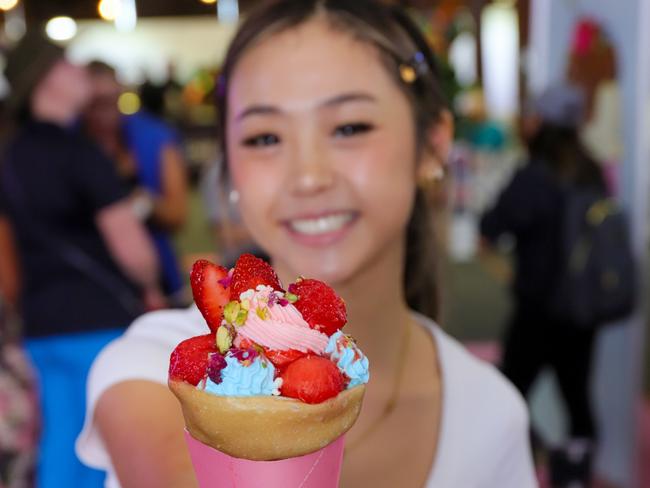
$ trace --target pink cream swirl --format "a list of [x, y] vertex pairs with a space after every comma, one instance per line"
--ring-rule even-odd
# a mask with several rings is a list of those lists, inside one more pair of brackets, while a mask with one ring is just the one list
[[[298, 310], [291, 304], [282, 305], [278, 303], [268, 306], [262, 304], [259, 299], [262, 294], [269, 293], [265, 290], [258, 290], [251, 301], [252, 307], [243, 326], [237, 328], [237, 336], [249, 340], [269, 349], [276, 350], [286, 350], [293, 349], [303, 352], [311, 351], [317, 354], [323, 354], [329, 340], [328, 336], [316, 330], [311, 329]], [[265, 318], [260, 317], [256, 311], [259, 306], [266, 308]], [[236, 338], [235, 343], [239, 342]]]

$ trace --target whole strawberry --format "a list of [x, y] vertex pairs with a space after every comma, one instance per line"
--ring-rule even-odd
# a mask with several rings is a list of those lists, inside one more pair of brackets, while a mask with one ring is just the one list
[[250, 254], [243, 254], [238, 259], [235, 265], [230, 288], [232, 300], [238, 300], [241, 293], [245, 292], [250, 289], [254, 289], [259, 285], [267, 285], [279, 291], [283, 291], [280, 282], [273, 268], [265, 261]]
[[295, 398], [310, 404], [320, 403], [339, 394], [346, 387], [346, 379], [335, 364], [327, 358], [313, 355], [309, 355], [291, 362], [281, 373], [282, 383], [281, 394], [286, 397]]
[[210, 353], [218, 352], [216, 346], [214, 334], [201, 335], [183, 341], [175, 348], [170, 357], [169, 378], [176, 380], [185, 381], [195, 386], [206, 376]]
[[194, 263], [191, 273], [190, 279], [193, 295], [196, 304], [206, 321], [211, 331], [215, 332], [220, 325], [222, 320], [224, 307], [230, 300], [230, 291], [226, 285], [228, 272], [224, 267], [216, 265], [206, 260], [199, 260]]
[[298, 297], [294, 304], [310, 327], [320, 331], [330, 336], [343, 327], [347, 321], [347, 314], [345, 304], [332, 288], [326, 284], [318, 280], [312, 279], [301, 279], [289, 286], [288, 292]]

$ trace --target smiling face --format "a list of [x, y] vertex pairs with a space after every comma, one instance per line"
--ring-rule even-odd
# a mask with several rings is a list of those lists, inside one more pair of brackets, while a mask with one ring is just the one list
[[236, 66], [229, 84], [226, 138], [229, 166], [234, 185], [240, 194], [239, 206], [244, 220], [256, 240], [271, 256], [275, 266], [289, 276], [303, 275], [326, 280], [334, 285], [347, 281], [364, 268], [386, 262], [402, 263], [405, 230], [411, 210], [415, 192], [416, 160], [415, 124], [408, 100], [387, 71], [375, 48], [331, 27], [323, 20], [313, 19], [295, 28], [273, 35], [248, 50]]

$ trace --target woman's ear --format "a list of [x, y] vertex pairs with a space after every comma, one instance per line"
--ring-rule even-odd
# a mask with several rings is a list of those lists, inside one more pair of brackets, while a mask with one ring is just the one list
[[445, 109], [442, 112], [439, 119], [428, 131], [426, 135], [427, 139], [427, 148], [424, 152], [418, 168], [418, 181], [425, 181], [441, 179], [444, 173], [453, 140], [454, 128], [454, 124], [453, 117], [450, 111]]

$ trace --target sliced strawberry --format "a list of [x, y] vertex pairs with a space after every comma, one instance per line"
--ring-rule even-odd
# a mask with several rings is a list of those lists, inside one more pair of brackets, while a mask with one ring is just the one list
[[283, 368], [291, 363], [296, 360], [307, 355], [308, 354], [294, 349], [284, 350], [274, 350], [263, 348], [266, 356], [272, 364], [278, 368]]
[[214, 334], [201, 335], [183, 341], [175, 348], [170, 357], [169, 375], [170, 379], [185, 381], [195, 386], [206, 376], [210, 353], [217, 352], [216, 343]]
[[[307, 353], [292, 349], [288, 350], [274, 350], [264, 347], [262, 347], [264, 354], [274, 366], [280, 369], [286, 366], [296, 360], [307, 355]], [[242, 349], [251, 349], [250, 348], [259, 350], [260, 346], [246, 338], [242, 338], [239, 343], [239, 348]]]
[[299, 297], [294, 304], [310, 327], [320, 331], [330, 336], [343, 327], [347, 321], [347, 314], [345, 304], [332, 288], [326, 284], [318, 280], [312, 279], [301, 279], [289, 286], [289, 292]]
[[216, 331], [222, 320], [224, 307], [230, 300], [230, 291], [228, 287], [223, 285], [227, 280], [228, 270], [221, 266], [216, 265], [206, 260], [199, 260], [194, 263], [191, 273], [190, 280], [194, 299], [198, 307], [206, 321], [211, 331]]
[[281, 374], [282, 381], [281, 394], [286, 397], [295, 398], [310, 404], [320, 403], [335, 396], [345, 388], [346, 384], [345, 376], [341, 373], [336, 365], [329, 359], [313, 355], [309, 355], [291, 362]]
[[283, 291], [280, 282], [273, 268], [265, 261], [250, 254], [243, 254], [238, 259], [235, 265], [231, 285], [231, 295], [233, 300], [239, 299], [240, 294], [250, 289], [254, 289], [259, 285], [267, 285], [279, 291]]

